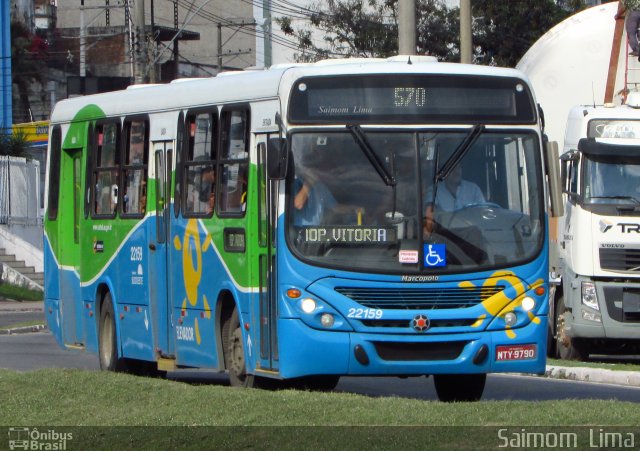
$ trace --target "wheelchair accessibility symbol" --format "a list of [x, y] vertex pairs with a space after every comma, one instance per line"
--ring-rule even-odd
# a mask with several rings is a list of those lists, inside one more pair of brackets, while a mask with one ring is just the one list
[[424, 244], [424, 265], [427, 267], [442, 267], [446, 266], [446, 248], [445, 244]]

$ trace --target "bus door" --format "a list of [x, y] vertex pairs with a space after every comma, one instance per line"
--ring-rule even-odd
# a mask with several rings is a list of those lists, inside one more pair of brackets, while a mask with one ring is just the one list
[[[60, 197], [58, 214], [59, 230], [59, 241], [65, 245], [60, 246], [60, 260], [73, 267], [80, 269], [80, 221], [82, 213], [81, 191], [82, 181], [82, 148], [75, 148], [71, 149], [63, 149], [61, 156], [60, 180], [66, 181], [60, 184]], [[79, 282], [64, 274], [60, 281], [60, 294], [63, 342], [68, 345], [84, 344], [84, 327], [82, 323], [82, 306]]]
[[149, 284], [150, 302], [153, 320], [154, 334], [154, 348], [159, 350], [162, 356], [171, 356], [174, 351], [171, 329], [171, 308], [170, 301], [171, 279], [169, 270], [171, 253], [168, 245], [171, 241], [171, 218], [170, 209], [173, 147], [173, 141], [157, 141], [152, 143], [152, 155], [155, 174], [155, 208], [151, 207], [155, 212], [155, 220], [149, 234], [150, 266], [154, 270], [150, 271]]
[[258, 310], [260, 342], [260, 368], [266, 370], [277, 371], [278, 365], [277, 320], [278, 311], [276, 291], [277, 281], [275, 244], [277, 215], [278, 181], [270, 181], [267, 175], [267, 140], [276, 135], [256, 135], [256, 141], [258, 152], [258, 253], [259, 276]]

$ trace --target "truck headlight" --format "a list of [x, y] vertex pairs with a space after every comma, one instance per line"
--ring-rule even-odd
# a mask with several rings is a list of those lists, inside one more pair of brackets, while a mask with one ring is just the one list
[[586, 306], [595, 310], [599, 310], [599, 305], [598, 305], [596, 289], [594, 282], [582, 282], [581, 287], [581, 295], [582, 303]]

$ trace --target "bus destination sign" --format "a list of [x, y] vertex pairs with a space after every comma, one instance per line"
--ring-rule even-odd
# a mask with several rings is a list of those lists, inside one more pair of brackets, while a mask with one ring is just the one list
[[304, 241], [308, 243], [345, 243], [349, 244], [386, 243], [392, 243], [397, 241], [396, 229], [392, 227], [377, 227], [355, 226], [325, 226], [321, 227], [304, 227], [302, 235]]
[[393, 123], [405, 123], [413, 118], [417, 121], [427, 120], [445, 122], [455, 118], [459, 120], [478, 120], [484, 123], [534, 123], [536, 115], [531, 95], [520, 80], [512, 78], [486, 77], [469, 80], [465, 76], [453, 75], [444, 76], [424, 75], [420, 76], [408, 75], [401, 78], [373, 76], [356, 78], [343, 77], [304, 78], [294, 85], [290, 102], [289, 121], [294, 123], [376, 122]]

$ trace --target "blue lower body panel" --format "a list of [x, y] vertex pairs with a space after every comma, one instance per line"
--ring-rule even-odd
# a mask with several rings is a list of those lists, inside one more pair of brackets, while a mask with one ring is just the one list
[[546, 334], [547, 317], [543, 316], [523, 327], [509, 331], [481, 331], [474, 333], [439, 335], [388, 335], [347, 332], [324, 331], [310, 328], [298, 319], [283, 319], [278, 322], [278, 331], [280, 343], [280, 372], [282, 377], [287, 378], [318, 374], [363, 375], [416, 375], [431, 374], [507, 372], [544, 373], [546, 363]]

